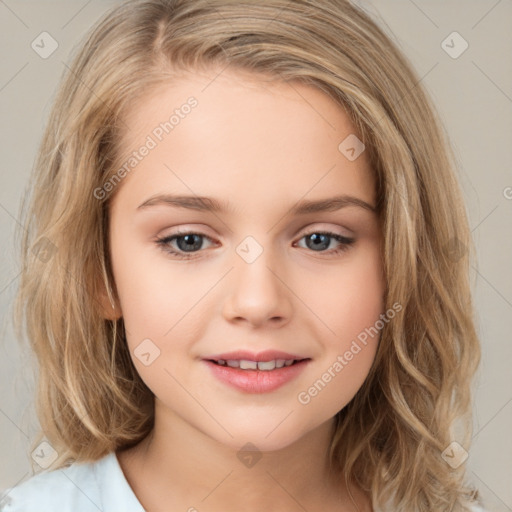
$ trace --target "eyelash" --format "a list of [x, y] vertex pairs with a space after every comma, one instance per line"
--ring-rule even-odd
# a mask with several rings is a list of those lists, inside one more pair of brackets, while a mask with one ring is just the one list
[[[176, 259], [189, 260], [195, 258], [197, 253], [202, 252], [201, 250], [189, 253], [180, 252], [170, 247], [170, 242], [178, 238], [188, 235], [198, 235], [211, 241], [211, 238], [201, 233], [190, 231], [179, 231], [174, 234], [166, 237], [161, 238], [157, 237], [156, 242], [157, 246]], [[312, 231], [305, 234], [298, 240], [313, 235], [311, 234], [325, 235], [338, 241], [341, 245], [336, 249], [332, 249], [328, 251], [319, 251], [320, 254], [325, 253], [333, 255], [337, 255], [348, 250], [355, 241], [355, 239], [342, 236], [336, 233], [325, 231]]]

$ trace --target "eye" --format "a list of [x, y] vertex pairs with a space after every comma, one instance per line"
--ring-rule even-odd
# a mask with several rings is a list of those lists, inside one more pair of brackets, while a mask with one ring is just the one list
[[[213, 242], [211, 238], [201, 233], [183, 231], [163, 238], [157, 238], [156, 242], [159, 247], [167, 253], [178, 259], [190, 259], [195, 257], [194, 254], [200, 252], [203, 245], [203, 241], [206, 240]], [[335, 255], [345, 251], [355, 242], [355, 239], [343, 236], [336, 233], [325, 231], [316, 231], [303, 235], [299, 240], [306, 239], [306, 248], [316, 252]], [[340, 245], [333, 249], [327, 250], [333, 240]]]
[[[157, 238], [156, 244], [166, 252], [179, 259], [189, 259], [193, 257], [193, 253], [198, 252], [202, 246], [203, 238], [212, 241], [212, 239], [204, 234], [192, 232], [178, 232], [172, 235], [162, 238]], [[170, 244], [176, 241], [177, 250]]]
[[[300, 240], [305, 239], [306, 241], [306, 248], [312, 249], [315, 252], [324, 252], [328, 254], [337, 254], [345, 251], [355, 242], [354, 238], [345, 237], [336, 233], [325, 231], [314, 231], [303, 236]], [[322, 250], [328, 248], [333, 240], [337, 242], [339, 246], [328, 251]]]

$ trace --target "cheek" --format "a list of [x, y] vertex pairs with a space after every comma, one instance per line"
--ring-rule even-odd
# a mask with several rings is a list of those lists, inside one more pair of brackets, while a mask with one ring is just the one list
[[377, 338], [374, 343], [363, 344], [356, 340], [349, 345], [351, 349], [339, 351], [327, 359], [320, 372], [312, 377], [298, 393], [296, 397], [298, 405], [313, 418], [330, 418], [342, 409], [351, 401], [363, 384], [367, 377], [376, 353], [377, 343]]
[[313, 412], [334, 414], [344, 407], [354, 396], [366, 379], [376, 354], [381, 332], [381, 315], [384, 311], [384, 295], [385, 287], [378, 249], [375, 245], [369, 245], [334, 270], [330, 278], [327, 292], [310, 294], [310, 298], [323, 322], [322, 337], [324, 341], [325, 356], [320, 369], [316, 369], [306, 385], [296, 397], [300, 405], [307, 406]]
[[149, 387], [156, 385], [163, 379], [169, 381], [169, 375], [165, 370], [173, 371], [178, 359], [183, 360], [183, 354], [188, 351], [191, 340], [201, 339], [204, 327], [200, 318], [205, 318], [208, 308], [212, 308], [212, 296], [209, 292], [218, 280], [218, 273], [211, 270], [194, 270], [193, 264], [173, 261], [160, 249], [136, 240], [129, 242], [129, 234], [118, 230], [112, 240], [112, 265], [125, 327], [127, 343], [133, 360], [138, 372]]
[[[341, 291], [341, 299], [340, 304], [343, 312], [342, 316], [343, 324], [339, 326], [335, 331], [345, 339], [347, 335], [353, 337], [357, 335], [366, 328], [374, 325], [379, 316], [384, 310], [384, 284], [382, 280], [381, 268], [376, 258], [370, 257], [366, 259], [361, 258], [350, 272], [344, 279], [344, 287]], [[346, 325], [344, 330], [342, 325]]]
[[349, 256], [338, 265], [334, 265], [320, 278], [313, 276], [304, 283], [303, 296], [308, 298], [304, 302], [322, 322], [325, 327], [323, 331], [334, 346], [341, 350], [348, 341], [358, 336], [364, 329], [374, 325], [379, 316], [384, 310], [384, 296], [385, 286], [378, 247], [373, 244], [368, 243]]
[[183, 309], [183, 300], [180, 294], [182, 290], [182, 278], [179, 273], [174, 273], [171, 280], [169, 274], [169, 266], [165, 264], [165, 254], [159, 254], [159, 249], [148, 244], [141, 244], [140, 240], [131, 239], [128, 233], [123, 232], [121, 225], [118, 230], [113, 232], [111, 241], [112, 253], [112, 266], [128, 340], [131, 346], [146, 338], [159, 338], [172, 327], [176, 321], [174, 317]]
[[188, 337], [195, 335], [191, 332], [184, 334], [191, 322], [197, 321], [193, 308], [195, 302], [200, 298], [201, 294], [191, 293], [191, 278], [175, 270], [171, 273], [171, 266], [166, 264], [165, 255], [154, 257], [154, 250], [149, 258], [148, 248], [131, 250], [129, 257], [124, 257], [121, 251], [113, 252], [113, 271], [121, 306], [128, 348], [138, 374], [155, 395], [159, 395], [163, 389], [170, 389], [179, 392], [178, 387], [171, 378], [175, 357], [185, 350]]

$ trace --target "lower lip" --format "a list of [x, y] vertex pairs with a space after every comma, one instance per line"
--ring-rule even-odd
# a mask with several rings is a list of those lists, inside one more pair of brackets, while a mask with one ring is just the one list
[[209, 367], [216, 378], [225, 383], [242, 391], [249, 393], [266, 393], [277, 389], [296, 377], [304, 370], [306, 366], [311, 360], [306, 359], [292, 365], [272, 370], [243, 370], [236, 368], [225, 366], [221, 366], [208, 360], [203, 360]]

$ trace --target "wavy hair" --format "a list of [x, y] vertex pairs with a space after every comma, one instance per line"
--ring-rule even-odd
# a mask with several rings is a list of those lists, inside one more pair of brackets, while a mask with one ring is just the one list
[[[62, 77], [32, 171], [31, 188], [22, 205], [24, 226], [20, 249], [23, 270], [16, 299], [15, 322], [17, 337], [27, 337], [38, 361], [37, 411], [42, 432], [59, 454], [54, 469], [76, 461], [94, 461], [112, 451], [133, 446], [148, 435], [154, 423], [153, 395], [136, 372], [126, 345], [123, 319], [106, 320], [98, 297], [105, 292], [113, 304], [116, 295], [108, 244], [108, 207], [112, 194], [99, 200], [93, 192], [112, 179], [122, 160], [119, 143], [123, 117], [136, 102], [184, 72], [216, 65], [248, 72], [251, 76], [280, 81], [298, 81], [321, 89], [347, 112], [363, 139], [376, 180], [378, 209], [384, 236], [383, 261], [386, 277], [385, 306], [400, 303], [404, 310], [383, 328], [376, 356], [367, 378], [351, 402], [338, 413], [328, 455], [332, 471], [342, 471], [370, 494], [374, 508], [389, 505], [393, 511], [464, 511], [479, 493], [465, 483], [465, 463], [453, 468], [441, 456], [454, 440], [468, 451], [472, 432], [472, 380], [480, 362], [480, 343], [476, 333], [468, 269], [475, 253], [458, 179], [456, 159], [439, 117], [411, 64], [370, 15], [347, 0], [129, 0], [111, 8], [87, 34]], [[461, 432], [454, 432], [458, 420], [465, 422]]]

